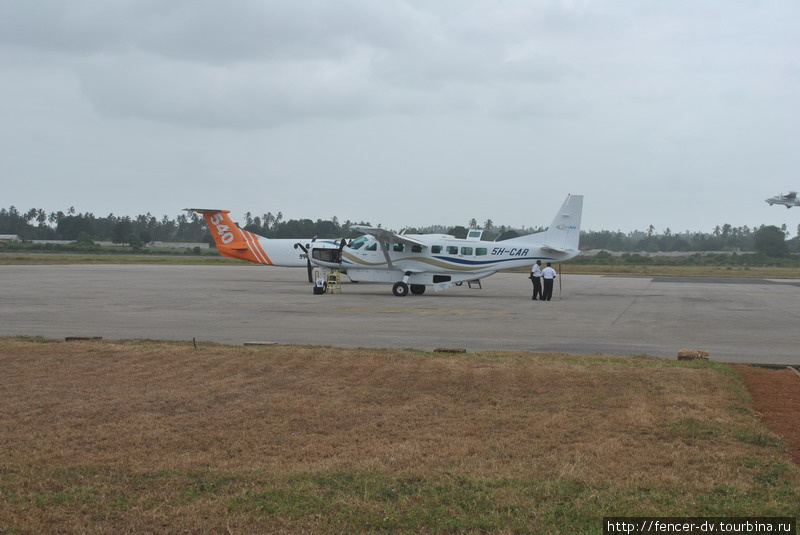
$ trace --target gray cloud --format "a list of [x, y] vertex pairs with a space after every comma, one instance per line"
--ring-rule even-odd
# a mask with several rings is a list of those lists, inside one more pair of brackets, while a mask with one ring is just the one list
[[[668, 200], [693, 214], [686, 227], [698, 228], [707, 219], [720, 224], [722, 211], [707, 214], [709, 197], [736, 214], [747, 214], [751, 203], [742, 190], [761, 186], [756, 199], [796, 186], [796, 140], [800, 131], [800, 39], [795, 27], [800, 5], [792, 1], [698, 0], [596, 2], [587, 0], [340, 0], [277, 1], [159, 0], [0, 0], [0, 109], [5, 120], [0, 139], [9, 150], [0, 158], [0, 171], [22, 185], [49, 174], [90, 185], [137, 175], [158, 176], [158, 184], [206, 185], [221, 175], [256, 184], [261, 194], [286, 212], [298, 196], [291, 183], [324, 188], [330, 178], [370, 190], [380, 180], [414, 192], [415, 208], [444, 218], [458, 211], [440, 202], [448, 192], [467, 185], [470, 191], [513, 192], [514, 197], [558, 204], [565, 190], [587, 193], [587, 224], [613, 228], [622, 213], [631, 226], [683, 227], [673, 222]], [[402, 227], [409, 206], [361, 207], [355, 218], [395, 217]], [[474, 203], [505, 212], [509, 209], [489, 193]], [[631, 191], [642, 203], [624, 200]], [[519, 224], [543, 224], [526, 217]]]
[[367, 2], [238, 2], [234, 10], [225, 2], [205, 0], [168, 2], [55, 2], [6, 11], [2, 28], [7, 43], [71, 58], [88, 99], [104, 114], [214, 127], [267, 127], [309, 117], [356, 118], [367, 114], [462, 109], [484, 111], [499, 108], [482, 87], [489, 81], [491, 92], [499, 86], [526, 86], [556, 81], [569, 72], [551, 52], [526, 49], [521, 30], [511, 31], [508, 36], [480, 30], [485, 13], [472, 11], [450, 19], [415, 9], [402, 2], [371, 3]]

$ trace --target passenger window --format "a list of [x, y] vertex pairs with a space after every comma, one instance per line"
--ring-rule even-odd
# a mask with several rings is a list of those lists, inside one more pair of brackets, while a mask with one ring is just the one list
[[418, 253], [422, 252], [422, 246], [418, 245], [414, 245], [413, 247], [412, 245], [411, 251], [414, 253]]
[[489, 254], [487, 248], [478, 247], [477, 249], [476, 247], [476, 256], [481, 256]]
[[473, 251], [474, 250], [470, 247], [462, 247], [461, 250], [461, 254], [464, 255], [472, 255]]
[[447, 249], [447, 254], [458, 254], [458, 247], [456, 246], [448, 246]]
[[365, 247], [365, 251], [376, 251], [377, 249], [377, 243], [373, 243]]
[[393, 250], [396, 252], [403, 252], [404, 250], [404, 244], [394, 244], [393, 246]]
[[435, 254], [441, 253], [442, 249], [442, 246], [438, 245], [435, 245], [431, 247], [431, 251], [434, 255]]

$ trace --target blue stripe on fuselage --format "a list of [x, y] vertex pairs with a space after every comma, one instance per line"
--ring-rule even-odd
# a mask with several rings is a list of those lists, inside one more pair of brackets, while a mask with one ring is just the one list
[[537, 260], [556, 260], [555, 258], [541, 257], [526, 257], [502, 259], [484, 260], [472, 260], [443, 256], [435, 256], [432, 257], [443, 261], [467, 265], [473, 265], [478, 266], [497, 263], [501, 262], [527, 260], [534, 262]]

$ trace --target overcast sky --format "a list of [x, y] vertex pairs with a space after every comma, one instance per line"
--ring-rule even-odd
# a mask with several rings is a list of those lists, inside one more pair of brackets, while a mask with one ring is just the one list
[[56, 211], [71, 207], [96, 214], [176, 216], [185, 207], [228, 208], [239, 219], [245, 213], [283, 212], [285, 218], [361, 220], [390, 227], [466, 224], [470, 218], [517, 226], [548, 225], [567, 193], [585, 194], [583, 229], [710, 230], [716, 225], [787, 224], [793, 236], [800, 221], [800, 208], [769, 207], [763, 199], [800, 186], [800, 3], [795, 0], [584, 0], [284, 0], [0, 0], [0, 205]]

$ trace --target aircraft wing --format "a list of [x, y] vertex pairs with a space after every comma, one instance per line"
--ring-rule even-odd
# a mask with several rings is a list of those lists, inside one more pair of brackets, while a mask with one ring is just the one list
[[373, 236], [381, 243], [401, 243], [409, 245], [418, 245], [423, 247], [427, 247], [426, 243], [417, 239], [398, 234], [384, 229], [359, 225], [353, 225], [351, 228]]

